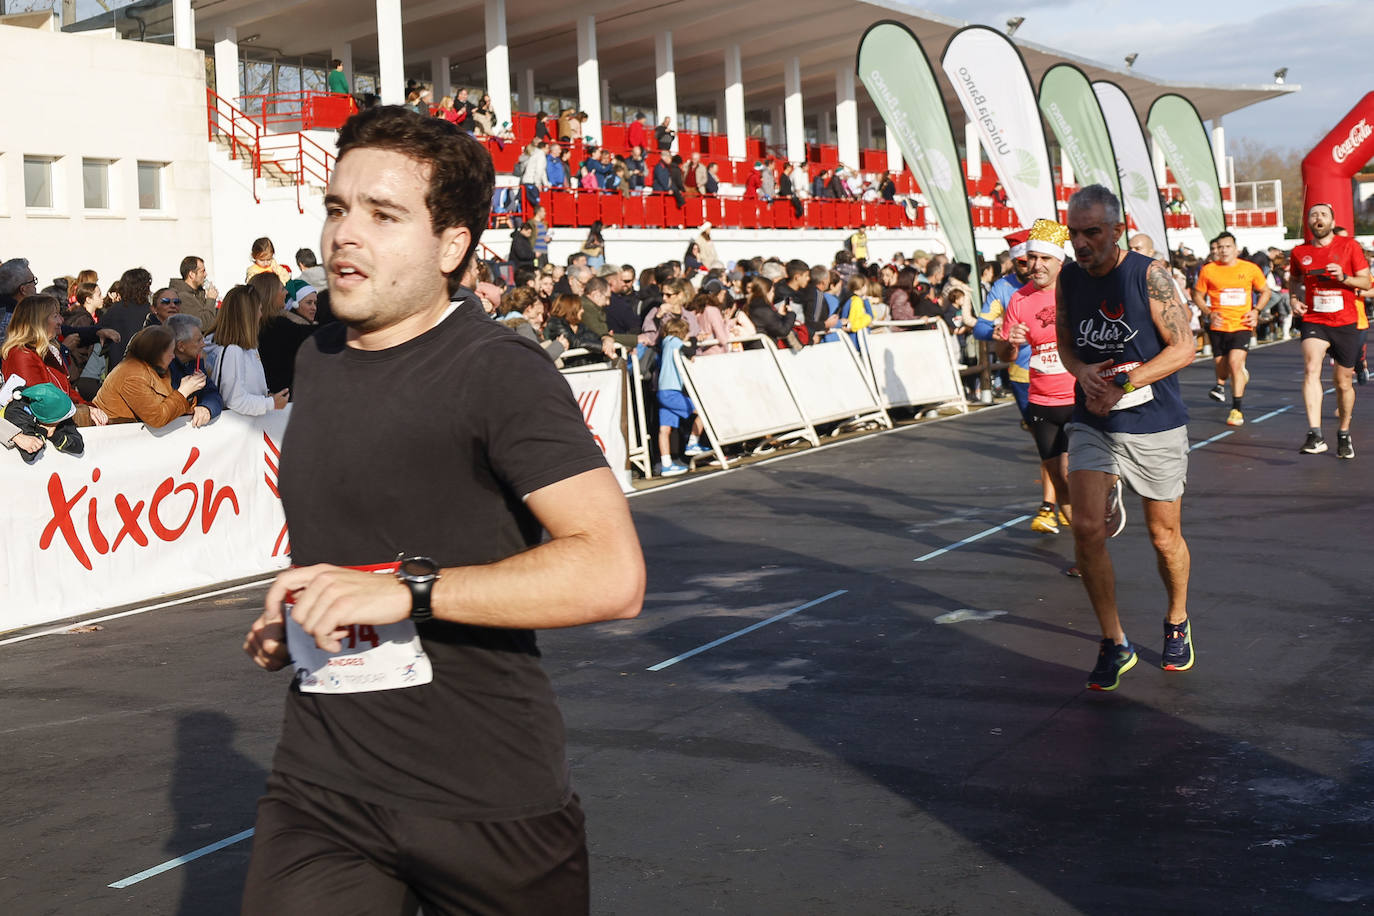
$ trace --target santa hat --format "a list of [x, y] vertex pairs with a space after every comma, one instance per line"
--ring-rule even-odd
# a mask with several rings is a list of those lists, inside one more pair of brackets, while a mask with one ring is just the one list
[[1006, 235], [1004, 237], [1009, 247], [1011, 257], [1015, 259], [1023, 258], [1027, 252], [1026, 245], [1029, 235], [1029, 230], [1024, 229], [1020, 229], [1016, 231]]
[[1032, 252], [1050, 255], [1062, 261], [1071, 254], [1068, 249], [1069, 233], [1067, 227], [1053, 220], [1045, 219], [1037, 219], [1030, 230], [1025, 245], [1026, 253]]

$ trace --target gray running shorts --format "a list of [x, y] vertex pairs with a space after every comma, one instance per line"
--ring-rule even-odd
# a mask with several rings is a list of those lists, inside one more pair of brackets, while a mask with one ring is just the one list
[[1186, 426], [1149, 434], [1108, 433], [1082, 423], [1068, 423], [1068, 471], [1098, 471], [1119, 476], [1136, 494], [1151, 500], [1171, 502], [1181, 497], [1185, 489], [1189, 443]]

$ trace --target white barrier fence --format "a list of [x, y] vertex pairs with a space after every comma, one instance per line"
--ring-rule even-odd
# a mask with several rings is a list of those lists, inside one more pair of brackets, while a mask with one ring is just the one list
[[939, 320], [883, 324], [884, 328], [902, 328], [902, 333], [859, 331], [857, 351], [846, 333], [839, 340], [811, 345], [796, 351], [777, 349], [772, 340], [761, 336], [745, 340], [761, 346], [684, 360], [677, 354], [679, 372], [688, 395], [694, 402], [722, 467], [730, 463], [721, 446], [768, 437], [777, 439], [802, 438], [818, 445], [817, 424], [840, 421], [892, 426], [888, 408], [956, 402], [965, 411], [963, 389], [947, 326]]

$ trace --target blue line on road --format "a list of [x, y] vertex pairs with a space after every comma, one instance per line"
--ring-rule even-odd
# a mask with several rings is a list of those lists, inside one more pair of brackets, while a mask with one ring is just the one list
[[1253, 423], [1261, 423], [1266, 420], [1292, 409], [1295, 405], [1290, 404], [1288, 406], [1274, 410], [1250, 422]]
[[255, 830], [251, 828], [232, 836], [173, 859], [126, 878], [108, 885], [111, 888], [122, 889], [180, 866], [251, 837]]
[[1190, 446], [1189, 451], [1196, 450], [1233, 434], [1236, 430], [1227, 430], [1212, 437], [1197, 443]]
[[948, 546], [931, 552], [921, 557], [915, 558], [914, 562], [923, 562], [935, 558], [958, 548], [979, 540], [997, 532], [1030, 519], [1031, 515], [1023, 514], [1002, 524], [978, 533]]
[[759, 622], [670, 659], [666, 660], [648, 668], [649, 671], [660, 671], [677, 663], [770, 624], [831, 599], [847, 593], [847, 590], [841, 589]]

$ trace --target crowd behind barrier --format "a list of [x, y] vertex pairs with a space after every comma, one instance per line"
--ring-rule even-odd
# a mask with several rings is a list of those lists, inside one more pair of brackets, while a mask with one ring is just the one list
[[[309, 249], [279, 259], [267, 237], [253, 244], [242, 283], [220, 295], [200, 257], [188, 254], [165, 285], [144, 268], [132, 268], [107, 286], [90, 270], [42, 286], [23, 257], [0, 262], [0, 442], [10, 491], [34, 502], [9, 514], [10, 544], [29, 543], [36, 559], [8, 551], [7, 584], [15, 608], [5, 625], [135, 599], [144, 581], [158, 593], [262, 570], [284, 554], [260, 501], [272, 486], [274, 434], [289, 402], [296, 349], [331, 316], [325, 272]], [[611, 262], [605, 239], [594, 226], [566, 266], [550, 264], [538, 223], [514, 231], [509, 257], [474, 261], [459, 297], [537, 343], [563, 369], [586, 420], [626, 490], [634, 477], [676, 476], [709, 459], [725, 466], [746, 454], [868, 423], [883, 425], [932, 405], [964, 405], [1007, 396], [1012, 368], [982, 325], [995, 326], [988, 289], [1014, 265], [1007, 254], [970, 266], [923, 250], [879, 264], [868, 261], [864, 230], [856, 230], [828, 265], [759, 257], [722, 264], [707, 225], [684, 235], [684, 258], [645, 268]], [[1253, 333], [1262, 341], [1296, 334], [1288, 292], [1287, 255], [1272, 249], [1241, 254], [1259, 266], [1272, 293]], [[1205, 260], [1184, 249], [1169, 255], [1180, 287], [1190, 291]], [[251, 532], [231, 551], [203, 546], [220, 531]], [[162, 570], [170, 542], [202, 545]], [[267, 441], [240, 434], [246, 424], [261, 424]], [[134, 557], [160, 571], [134, 573]], [[67, 572], [42, 565], [62, 554]], [[1201, 326], [1196, 326], [1199, 354], [1208, 352]]]

